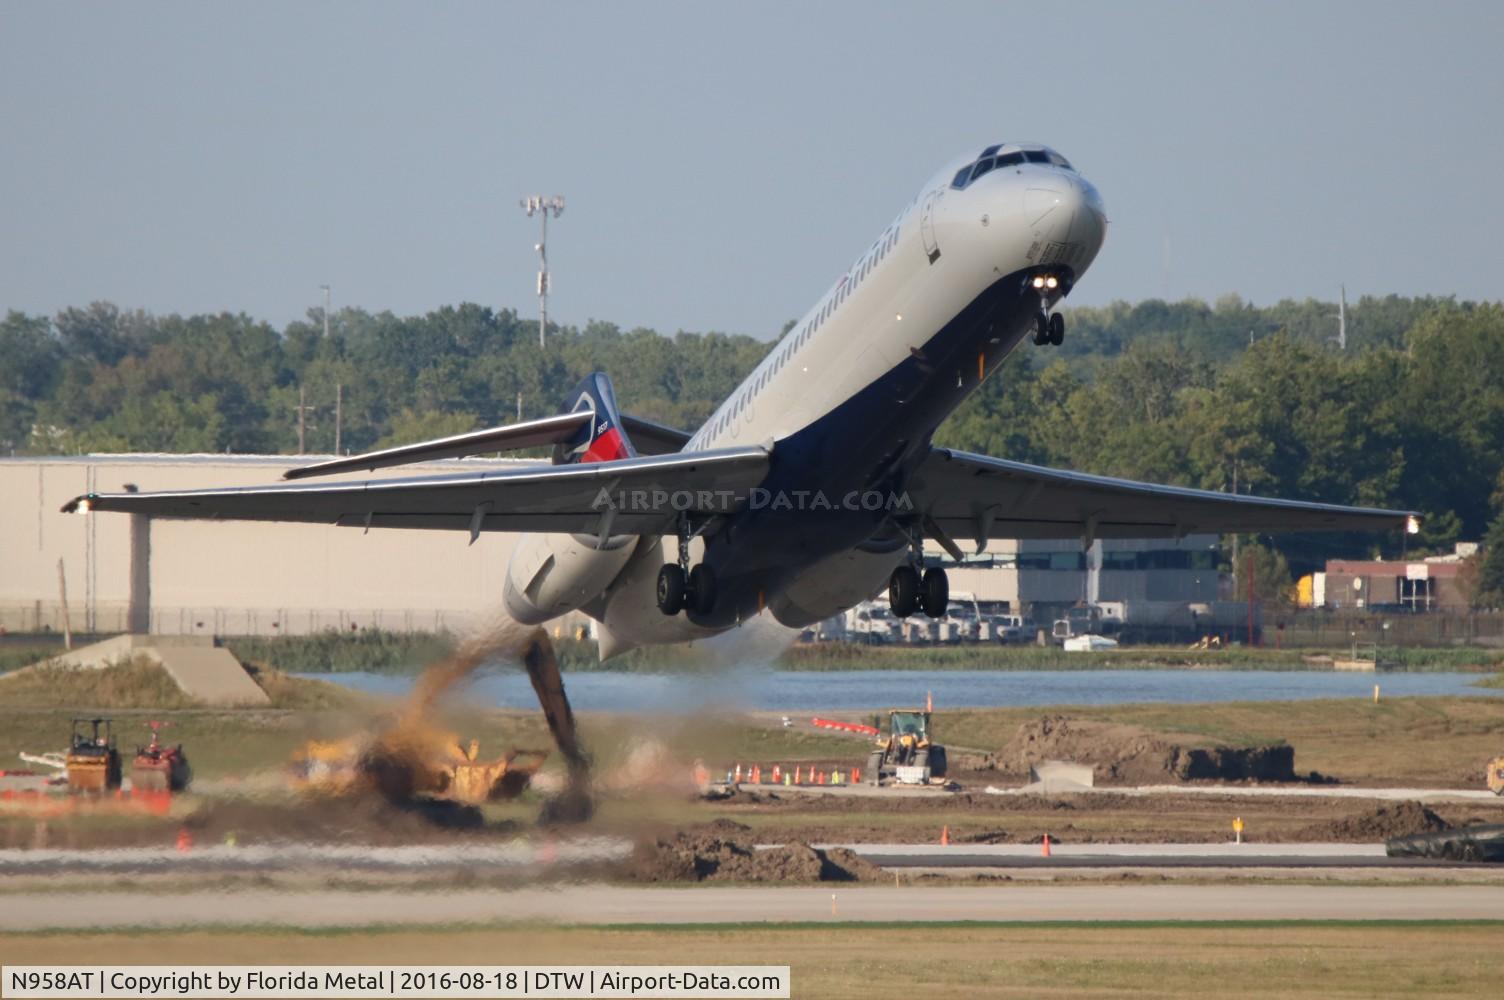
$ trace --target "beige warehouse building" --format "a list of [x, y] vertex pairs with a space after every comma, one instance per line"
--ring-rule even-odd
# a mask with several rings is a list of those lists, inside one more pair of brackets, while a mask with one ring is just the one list
[[[468, 533], [354, 528], [300, 524], [151, 520], [118, 514], [62, 514], [64, 502], [87, 491], [114, 492], [133, 486], [145, 491], [275, 483], [287, 467], [329, 456], [91, 455], [77, 457], [16, 457], [0, 459], [0, 626], [13, 632], [64, 628], [58, 566], [62, 561], [71, 629], [82, 632], [149, 631], [160, 634], [283, 634], [374, 626], [397, 630], [444, 628], [463, 630], [500, 612], [506, 567], [516, 535], [486, 532], [470, 546]], [[469, 459], [412, 466], [405, 470], [430, 472], [506, 468], [515, 461]]]

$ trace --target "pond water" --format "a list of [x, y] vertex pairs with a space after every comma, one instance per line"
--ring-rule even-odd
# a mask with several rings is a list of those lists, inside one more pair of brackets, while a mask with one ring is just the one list
[[[830, 672], [738, 670], [712, 675], [582, 672], [565, 674], [565, 685], [574, 708], [584, 711], [692, 711], [710, 706], [789, 712], [863, 709], [922, 703], [930, 691], [938, 708], [976, 708], [1016, 706], [1302, 700], [1328, 698], [1371, 698], [1376, 682], [1387, 696], [1428, 695], [1500, 696], [1504, 690], [1474, 687], [1481, 674], [1428, 672], [1378, 674], [1314, 671], [1145, 670], [999, 671], [840, 671]], [[537, 701], [527, 678], [519, 672], [482, 673], [467, 689], [466, 700], [499, 707], [537, 708]], [[414, 677], [353, 672], [303, 675], [379, 695], [401, 696], [411, 689]]]

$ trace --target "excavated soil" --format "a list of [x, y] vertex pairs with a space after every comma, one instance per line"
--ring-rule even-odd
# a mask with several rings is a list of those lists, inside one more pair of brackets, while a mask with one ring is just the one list
[[720, 818], [712, 823], [640, 843], [622, 873], [628, 880], [642, 882], [696, 882], [707, 881], [799, 883], [869, 881], [881, 877], [881, 870], [845, 849], [818, 850], [801, 841], [757, 851], [750, 827]]
[[1062, 715], [1048, 715], [1020, 726], [1013, 738], [995, 756], [995, 767], [1006, 774], [1026, 777], [1031, 766], [1050, 759], [1093, 765], [1097, 783], [1139, 785], [1211, 780], [1295, 781], [1293, 748], [1285, 745], [1234, 747], [1212, 742], [1190, 743], [1188, 737], [1149, 731], [1138, 727], [1080, 719]]
[[1369, 842], [1426, 833], [1439, 832], [1451, 828], [1451, 824], [1430, 809], [1417, 802], [1398, 802], [1378, 806], [1364, 812], [1304, 828], [1298, 835], [1299, 840], [1321, 842]]

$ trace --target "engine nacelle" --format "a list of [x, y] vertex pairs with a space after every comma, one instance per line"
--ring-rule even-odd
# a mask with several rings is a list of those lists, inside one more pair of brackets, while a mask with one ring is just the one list
[[511, 616], [521, 624], [538, 624], [582, 607], [599, 596], [616, 578], [635, 550], [636, 536], [615, 536], [607, 538], [603, 546], [596, 536], [560, 534], [534, 534], [523, 538], [514, 551], [509, 563], [504, 591], [505, 605]]

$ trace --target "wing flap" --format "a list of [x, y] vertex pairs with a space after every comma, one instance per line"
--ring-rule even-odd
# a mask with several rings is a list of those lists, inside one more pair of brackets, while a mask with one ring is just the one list
[[936, 448], [916, 473], [910, 484], [914, 504], [950, 535], [982, 541], [991, 538], [1130, 538], [1177, 537], [1193, 533], [1367, 532], [1414, 528], [1413, 512], [1344, 506], [1171, 487], [1056, 469]]

